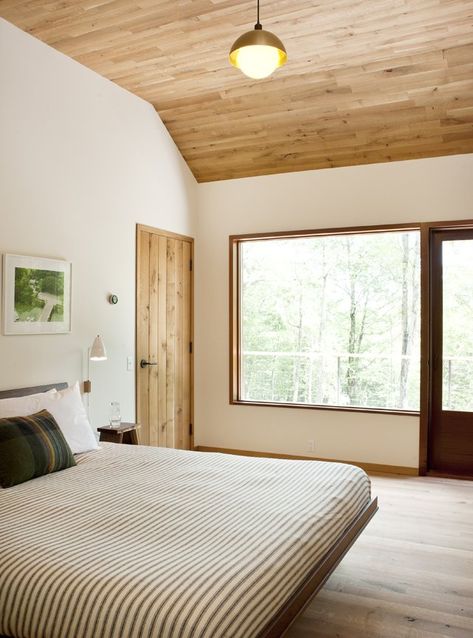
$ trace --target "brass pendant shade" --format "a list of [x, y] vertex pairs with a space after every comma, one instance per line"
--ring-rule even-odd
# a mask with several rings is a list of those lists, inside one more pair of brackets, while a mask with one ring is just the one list
[[234, 42], [229, 55], [230, 63], [235, 67], [240, 69], [244, 74], [253, 79], [261, 79], [269, 76], [279, 67], [285, 64], [287, 60], [287, 52], [281, 40], [273, 33], [263, 29], [259, 21], [259, 0], [257, 6], [257, 22], [254, 29], [243, 34]]

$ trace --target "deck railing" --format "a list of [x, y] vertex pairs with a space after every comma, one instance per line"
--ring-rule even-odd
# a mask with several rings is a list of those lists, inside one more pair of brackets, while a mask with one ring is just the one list
[[[414, 365], [410, 366], [413, 373], [418, 371], [420, 358], [418, 353], [413, 355], [366, 353], [331, 352], [305, 351], [262, 351], [248, 350], [242, 352], [243, 367], [249, 358], [268, 358], [275, 359], [288, 358], [294, 361], [301, 358], [309, 361], [310, 365], [322, 361], [333, 370], [332, 382], [335, 390], [334, 403], [341, 405], [347, 405], [346, 398], [342, 396], [342, 379], [344, 372], [344, 366], [349, 360], [358, 359], [364, 361], [384, 361], [389, 364], [388, 368], [392, 377], [399, 375], [401, 360], [408, 360]], [[473, 356], [459, 356], [447, 355], [443, 360], [444, 395], [443, 400], [443, 408], [448, 409], [473, 410], [473, 394], [470, 390], [470, 386], [473, 382]], [[394, 405], [394, 398], [389, 402]]]

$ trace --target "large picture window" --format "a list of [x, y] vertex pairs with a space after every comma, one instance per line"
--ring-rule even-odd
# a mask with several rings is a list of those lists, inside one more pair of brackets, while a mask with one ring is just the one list
[[402, 411], [419, 411], [420, 392], [420, 233], [417, 228], [258, 238], [232, 238], [233, 280], [234, 374], [233, 399], [240, 402], [345, 407]]

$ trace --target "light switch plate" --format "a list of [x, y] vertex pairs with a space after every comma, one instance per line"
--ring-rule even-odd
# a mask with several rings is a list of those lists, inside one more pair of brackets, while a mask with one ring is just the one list
[[133, 358], [132, 356], [128, 356], [127, 359], [127, 371], [133, 371]]

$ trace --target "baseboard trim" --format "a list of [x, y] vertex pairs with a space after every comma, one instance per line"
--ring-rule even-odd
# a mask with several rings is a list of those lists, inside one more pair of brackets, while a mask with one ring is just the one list
[[309, 460], [335, 462], [353, 465], [359, 467], [368, 473], [377, 474], [391, 474], [413, 476], [419, 476], [419, 472], [418, 468], [410, 467], [379, 464], [324, 458], [292, 455], [276, 453], [242, 450], [205, 446], [195, 446], [194, 451], [220, 453], [243, 456], [273, 458], [296, 460]]

